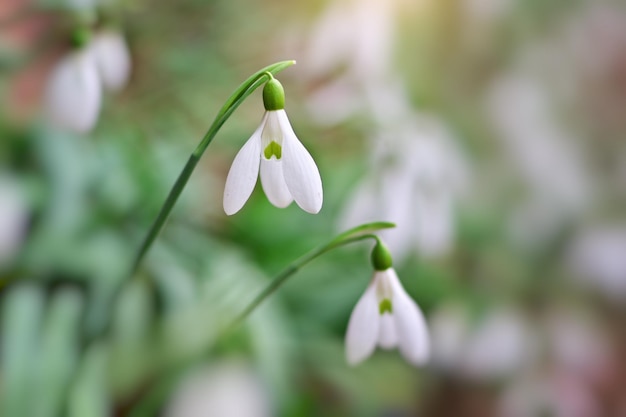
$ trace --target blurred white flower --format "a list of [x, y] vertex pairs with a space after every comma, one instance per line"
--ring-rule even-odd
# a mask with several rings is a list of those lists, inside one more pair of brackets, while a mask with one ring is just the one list
[[438, 308], [435, 312], [430, 315], [429, 324], [431, 338], [432, 352], [432, 363], [437, 368], [452, 373], [460, 373], [463, 356], [466, 348], [466, 344], [470, 334], [469, 318], [466, 311], [460, 305], [454, 304], [449, 304]]
[[277, 83], [282, 94], [282, 86], [274, 79], [267, 83], [263, 93], [266, 110], [260, 125], [236, 156], [231, 167], [226, 181], [223, 204], [226, 214], [231, 215], [239, 211], [251, 195], [260, 171], [261, 183], [267, 197], [272, 204], [280, 208], [287, 207], [294, 199], [300, 208], [314, 215], [322, 209], [323, 193], [320, 175], [314, 160], [295, 135], [284, 109], [284, 94], [279, 105], [275, 107], [273, 103], [266, 102], [268, 85], [273, 82]]
[[405, 258], [414, 249], [422, 256], [437, 256], [445, 254], [452, 247], [454, 238], [454, 203], [465, 191], [469, 175], [468, 166], [446, 131], [436, 120], [424, 118], [410, 123], [401, 124], [385, 132], [385, 136], [377, 139], [370, 171], [349, 199], [339, 221], [340, 228], [351, 227], [369, 221], [384, 220], [396, 223], [397, 229], [381, 232], [397, 259]]
[[[554, 237], [565, 223], [583, 213], [593, 199], [593, 190], [590, 173], [587, 168], [584, 154], [575, 136], [558, 123], [544, 87], [533, 73], [526, 73], [523, 68], [501, 78], [495, 83], [490, 96], [489, 107], [498, 136], [503, 142], [513, 165], [528, 189], [528, 195], [514, 212], [510, 225], [513, 239], [528, 247], [533, 247]], [[529, 54], [530, 66], [542, 56]]]
[[167, 407], [165, 413], [165, 417], [271, 417], [273, 413], [269, 398], [258, 375], [251, 369], [243, 364], [235, 363], [223, 363], [199, 370], [181, 383]]
[[521, 315], [511, 310], [495, 310], [488, 316], [473, 333], [470, 341], [465, 347], [463, 368], [466, 374], [470, 376], [493, 378], [500, 378], [510, 375], [526, 366], [533, 358], [535, 343], [528, 325]]
[[532, 75], [518, 74], [510, 74], [495, 82], [490, 99], [490, 108], [493, 121], [512, 159], [523, 178], [535, 193], [564, 210], [575, 211], [586, 206], [590, 200], [591, 188], [582, 151], [579, 147], [574, 135], [567, 131], [555, 120], [545, 88]]
[[131, 70], [131, 57], [125, 40], [122, 34], [116, 31], [110, 30], [105, 30], [94, 35], [93, 39], [89, 46], [90, 51], [93, 55], [103, 86], [108, 89], [114, 91], [118, 91], [125, 86], [129, 78]]
[[432, 338], [433, 362], [439, 368], [452, 373], [478, 380], [503, 378], [511, 375], [528, 365], [535, 356], [537, 345], [529, 326], [521, 315], [513, 310], [494, 309], [478, 323], [472, 323], [468, 312], [456, 305], [447, 305], [437, 310], [431, 317], [430, 325]]
[[415, 365], [423, 365], [429, 358], [429, 340], [427, 327], [423, 314], [417, 305], [404, 290], [393, 267], [382, 271], [375, 271], [372, 281], [354, 308], [349, 321], [346, 336], [346, 353], [348, 362], [353, 365], [361, 362], [372, 354], [377, 345], [385, 349], [398, 348], [405, 359]]
[[305, 55], [300, 60], [305, 63], [304, 68], [312, 74], [316, 76], [334, 71], [337, 67], [346, 66], [345, 71], [355, 77], [370, 79], [370, 77], [388, 73], [388, 67], [392, 61], [391, 54], [395, 28], [394, 15], [396, 6], [393, 1], [363, 0], [352, 0], [331, 2], [329, 7], [321, 17], [313, 29], [310, 38], [310, 43]]
[[339, 123], [360, 112], [371, 110], [372, 116], [378, 120], [385, 119], [385, 115], [392, 114], [394, 119], [398, 116], [395, 112], [400, 106], [403, 115], [407, 102], [394, 97], [390, 101], [388, 92], [392, 90], [403, 91], [397, 88], [398, 80], [394, 66], [393, 54], [397, 28], [397, 18], [407, 12], [403, 6], [415, 7], [415, 1], [350, 0], [331, 3], [314, 26], [303, 50], [293, 50], [300, 62], [304, 63], [305, 76], [313, 80], [326, 79], [325, 83], [316, 82], [317, 88], [310, 94], [307, 107], [315, 120], [326, 125]]
[[620, 224], [599, 226], [582, 232], [574, 238], [567, 256], [569, 266], [575, 278], [580, 282], [595, 288], [606, 296], [617, 301], [626, 299], [626, 225]]
[[15, 256], [23, 240], [28, 218], [28, 212], [24, 196], [13, 181], [0, 176], [0, 267], [10, 262]]
[[61, 59], [53, 70], [49, 78], [44, 102], [46, 116], [51, 123], [59, 128], [79, 133], [85, 133], [91, 130], [97, 121], [100, 110], [102, 95], [100, 78], [93, 58], [88, 47], [82, 49], [74, 50]]

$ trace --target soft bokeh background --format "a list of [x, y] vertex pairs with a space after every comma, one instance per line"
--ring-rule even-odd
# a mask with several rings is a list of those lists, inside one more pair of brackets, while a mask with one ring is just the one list
[[[120, 1], [108, 0], [2, 0], [0, 7], [0, 165], [0, 415], [8, 417], [199, 416], [428, 416], [583, 417], [626, 416], [626, 4], [616, 0], [334, 0], [302, 2], [235, 0]], [[287, 93], [287, 109], [295, 130], [320, 166], [326, 198], [321, 213], [313, 217], [293, 205], [283, 210], [272, 207], [258, 188], [240, 214], [228, 218], [221, 209], [223, 186], [233, 156], [259, 123], [263, 109], [259, 91], [249, 98], [226, 124], [207, 151], [166, 228], [133, 282], [126, 278], [134, 253], [182, 166], [230, 92], [255, 70], [284, 58], [299, 62], [279, 75]], [[391, 220], [399, 226], [384, 236], [394, 251], [399, 277], [429, 318], [433, 360], [420, 370], [404, 362], [398, 353], [381, 351], [355, 369], [345, 365], [343, 339], [349, 314], [371, 277], [366, 243], [343, 248], [320, 258], [293, 277], [238, 330], [216, 341], [216, 332], [289, 262], [348, 227], [370, 220]], [[72, 54], [68, 42], [78, 27], [115, 34], [103, 56], [119, 86], [92, 93], [85, 99], [98, 108], [93, 127], [72, 130], [50, 116], [50, 91], [55, 66]], [[59, 88], [69, 96], [75, 87], [71, 76]], [[87, 104], [68, 116], [81, 118]]]

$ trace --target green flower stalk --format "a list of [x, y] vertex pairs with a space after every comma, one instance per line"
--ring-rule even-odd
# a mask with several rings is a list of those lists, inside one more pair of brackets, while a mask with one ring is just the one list
[[205, 135], [191, 155], [171, 190], [141, 245], [132, 267], [132, 275], [136, 272], [147, 252], [164, 226], [166, 221], [201, 157], [219, 130], [232, 114], [249, 95], [262, 85], [273, 79], [274, 75], [296, 63], [292, 60], [275, 63], [258, 71], [241, 84], [230, 96], [220, 110]]

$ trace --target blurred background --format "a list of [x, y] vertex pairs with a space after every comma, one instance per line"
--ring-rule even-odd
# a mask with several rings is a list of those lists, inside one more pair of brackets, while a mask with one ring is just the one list
[[[1, 0], [0, 15], [0, 415], [8, 417], [166, 416], [171, 417], [359, 416], [580, 417], [626, 416], [626, 3], [616, 0], [323, 0], [300, 2], [236, 0]], [[255, 70], [285, 58], [299, 63], [280, 74], [293, 127], [318, 164], [324, 185], [324, 208], [314, 217], [292, 205], [283, 211], [270, 205], [258, 186], [244, 210], [229, 218], [222, 211], [223, 186], [232, 158], [258, 125], [263, 113], [260, 91], [252, 95], [227, 122], [205, 154], [166, 227], [134, 280], [127, 277], [133, 256], [180, 170], [230, 93]], [[343, 230], [369, 220], [396, 221], [398, 228], [385, 233], [403, 285], [426, 313], [432, 340], [432, 361], [420, 370], [406, 363], [396, 351], [379, 350], [362, 365], [351, 369], [345, 362], [343, 338], [350, 313], [371, 278], [366, 242], [331, 252], [300, 271], [234, 332], [219, 338], [217, 332], [291, 261]]]

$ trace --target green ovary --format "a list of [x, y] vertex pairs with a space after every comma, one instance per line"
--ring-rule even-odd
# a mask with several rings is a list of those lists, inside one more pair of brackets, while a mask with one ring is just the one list
[[392, 314], [392, 305], [391, 300], [387, 299], [383, 299], [379, 304], [379, 311], [380, 315], [382, 315], [387, 312], [387, 313]]
[[282, 147], [277, 142], [273, 141], [271, 141], [269, 145], [264, 149], [264, 154], [265, 158], [269, 160], [274, 155], [277, 159], [281, 159], [282, 153]]

